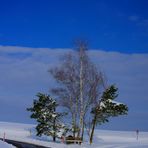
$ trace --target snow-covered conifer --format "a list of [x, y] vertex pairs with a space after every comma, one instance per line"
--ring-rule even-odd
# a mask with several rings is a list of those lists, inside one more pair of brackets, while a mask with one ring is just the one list
[[65, 126], [61, 121], [62, 116], [64, 116], [64, 113], [60, 113], [56, 111], [56, 109], [58, 105], [54, 99], [48, 95], [42, 94], [43, 93], [39, 93], [37, 94], [38, 100], [34, 100], [33, 105], [31, 108], [27, 108], [28, 111], [32, 112], [31, 116], [29, 117], [36, 119], [36, 120], [38, 123], [36, 127], [38, 137], [39, 136], [43, 135], [52, 136], [54, 142], [56, 140], [56, 136], [57, 138], [61, 132], [61, 130], [64, 131]]
[[118, 89], [113, 85], [112, 85], [106, 89], [103, 93], [101, 98], [96, 106], [92, 109], [91, 113], [93, 114], [92, 125], [92, 130], [90, 136], [90, 143], [92, 143], [95, 126], [98, 124], [101, 124], [107, 122], [108, 122], [110, 117], [115, 117], [121, 115], [126, 115], [128, 113], [128, 109], [127, 105], [126, 105], [122, 103], [120, 103], [116, 101], [113, 100], [116, 99], [118, 95], [117, 92]]

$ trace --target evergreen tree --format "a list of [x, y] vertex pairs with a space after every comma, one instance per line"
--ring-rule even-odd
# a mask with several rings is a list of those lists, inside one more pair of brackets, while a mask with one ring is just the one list
[[65, 114], [56, 112], [56, 109], [58, 105], [55, 100], [48, 95], [42, 94], [43, 93], [39, 93], [37, 94], [38, 100], [34, 100], [33, 105], [33, 107], [29, 108], [26, 109], [32, 113], [30, 117], [36, 119], [36, 120], [38, 123], [36, 127], [37, 132], [37, 136], [40, 136], [44, 134], [44, 135], [51, 136], [53, 137], [53, 141], [56, 141], [56, 137], [58, 137], [58, 133], [59, 133], [61, 129], [65, 128], [65, 127], [61, 122], [61, 117]]
[[128, 107], [125, 104], [119, 103], [113, 100], [118, 97], [117, 92], [118, 89], [113, 85], [112, 85], [104, 91], [102, 95], [102, 97], [98, 104], [93, 108], [91, 112], [93, 115], [92, 125], [92, 129], [90, 137], [90, 144], [92, 143], [95, 127], [97, 124], [101, 124], [107, 122], [108, 122], [110, 117], [113, 117], [121, 115], [126, 115], [128, 111]]

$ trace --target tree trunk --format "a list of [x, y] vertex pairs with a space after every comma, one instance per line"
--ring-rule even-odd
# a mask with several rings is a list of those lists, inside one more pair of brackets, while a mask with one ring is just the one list
[[53, 137], [53, 140], [55, 143], [56, 139], [55, 134]]
[[84, 123], [83, 119], [84, 115], [83, 108], [83, 49], [84, 48], [80, 47], [80, 133], [79, 131], [80, 135], [83, 129], [83, 125]]
[[[55, 143], [56, 139], [56, 116], [53, 121], [53, 140]], [[54, 106], [54, 111], [55, 113], [56, 109]]]
[[72, 116], [72, 120], [73, 132], [73, 137], [75, 137], [76, 129], [76, 123], [75, 118], [75, 114], [73, 112]]
[[93, 125], [90, 137], [90, 144], [92, 144], [94, 132], [96, 123], [97, 117], [97, 112], [94, 117], [93, 123], [92, 127]]
[[82, 142], [83, 141], [84, 131], [84, 119], [83, 119], [82, 132], [81, 137]]

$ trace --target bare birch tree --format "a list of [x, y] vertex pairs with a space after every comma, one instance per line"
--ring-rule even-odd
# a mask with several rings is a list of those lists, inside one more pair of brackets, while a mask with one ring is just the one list
[[52, 92], [60, 98], [62, 105], [68, 108], [71, 113], [72, 119], [72, 125], [74, 130], [72, 135], [76, 136], [76, 128], [77, 130], [77, 137], [81, 137], [83, 141], [84, 126], [84, 122], [85, 123], [87, 119], [86, 114], [90, 113], [90, 109], [95, 106], [96, 103], [102, 89], [104, 85], [103, 84], [103, 76], [101, 72], [96, 69], [94, 65], [90, 60], [86, 52], [87, 50], [87, 46], [85, 42], [81, 41], [79, 41], [77, 45], [77, 50], [72, 53], [65, 55], [64, 60], [60, 67], [56, 67], [56, 68], [50, 70], [50, 72], [55, 79], [59, 84], [59, 87], [52, 89]]
[[59, 87], [55, 88], [51, 90], [52, 93], [59, 97], [60, 101], [60, 104], [65, 107], [70, 111], [72, 119], [71, 123], [72, 125], [73, 132], [73, 136], [75, 137], [76, 129], [77, 126], [78, 128], [78, 121], [77, 121], [80, 110], [79, 99], [79, 87], [80, 89], [79, 82], [79, 74], [77, 70], [78, 68], [78, 64], [77, 64], [75, 56], [71, 53], [67, 53], [69, 54], [64, 55], [63, 60], [64, 58], [63, 62], [61, 66], [57, 68], [57, 67], [53, 69], [50, 69], [50, 72], [52, 75], [56, 80], [59, 84]]

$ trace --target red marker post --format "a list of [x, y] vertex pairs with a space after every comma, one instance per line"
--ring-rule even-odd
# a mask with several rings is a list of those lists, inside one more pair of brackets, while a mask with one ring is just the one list
[[61, 136], [61, 142], [64, 143], [65, 141], [65, 137], [63, 136]]

